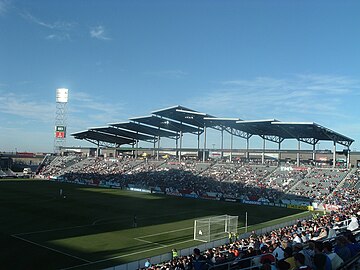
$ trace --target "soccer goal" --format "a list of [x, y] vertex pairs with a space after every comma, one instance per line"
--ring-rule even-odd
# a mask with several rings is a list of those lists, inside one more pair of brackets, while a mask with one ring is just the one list
[[222, 215], [220, 216], [216, 216], [207, 218], [197, 219], [194, 222], [194, 239], [199, 241], [208, 242], [218, 239], [223, 238], [228, 236], [228, 232], [233, 234], [237, 233], [238, 223], [238, 216]]

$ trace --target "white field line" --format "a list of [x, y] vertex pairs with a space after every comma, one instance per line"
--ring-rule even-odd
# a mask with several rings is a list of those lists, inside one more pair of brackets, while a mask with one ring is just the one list
[[151, 244], [155, 244], [163, 247], [167, 247], [165, 245], [155, 242], [153, 242], [145, 240], [138, 238], [134, 238], [135, 240]]
[[10, 235], [13, 237], [18, 239], [32, 244], [49, 250], [65, 255], [88, 263], [91, 263], [91, 261], [75, 256], [58, 250], [42, 245], [29, 240], [23, 238], [16, 235]]
[[193, 241], [198, 241], [207, 243], [209, 241], [203, 240], [198, 239]]
[[169, 233], [181, 231], [192, 229], [194, 228], [192, 227], [186, 227], [188, 228], [184, 228], [175, 230], [167, 231], [159, 233], [152, 234], [148, 235], [140, 236], [137, 238], [145, 238], [155, 236]]
[[125, 257], [132, 256], [138, 254], [147, 252], [159, 249], [170, 247], [177, 244], [180, 244], [193, 241], [196, 241], [192, 239], [190, 240], [189, 240], [173, 243], [169, 245], [165, 245], [160, 247], [157, 247], [145, 250], [141, 250], [136, 252], [126, 254], [113, 257], [105, 259], [87, 263], [71, 267], [62, 269], [63, 270], [67, 270], [88, 265], [91, 265], [99, 263], [116, 259]]

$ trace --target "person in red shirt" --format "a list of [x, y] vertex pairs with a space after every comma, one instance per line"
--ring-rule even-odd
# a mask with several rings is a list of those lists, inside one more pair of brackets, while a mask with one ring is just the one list
[[262, 255], [260, 259], [260, 263], [263, 264], [266, 262], [274, 263], [275, 261], [275, 256], [270, 253], [269, 252], [268, 246], [266, 245], [264, 245], [261, 249], [261, 251]]

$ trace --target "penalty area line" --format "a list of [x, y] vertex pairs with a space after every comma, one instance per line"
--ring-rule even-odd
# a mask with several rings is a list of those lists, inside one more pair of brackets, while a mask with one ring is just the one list
[[153, 242], [137, 238], [134, 238], [134, 240], [140, 241], [146, 243], [158, 245], [163, 247], [167, 247], [165, 245], [155, 242]]
[[69, 254], [65, 252], [60, 251], [53, 248], [48, 247], [40, 244], [23, 238], [16, 235], [10, 235], [13, 237], [18, 239], [32, 244], [49, 250], [65, 255], [88, 263], [91, 263], [91, 261], [85, 259]]

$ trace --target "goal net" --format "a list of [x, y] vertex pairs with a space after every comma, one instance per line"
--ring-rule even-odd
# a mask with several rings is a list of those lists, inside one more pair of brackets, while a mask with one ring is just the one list
[[197, 219], [194, 222], [194, 239], [199, 241], [208, 242], [218, 239], [222, 238], [227, 237], [229, 233], [233, 234], [237, 233], [238, 221], [238, 216], [223, 215], [217, 216], [207, 218]]

